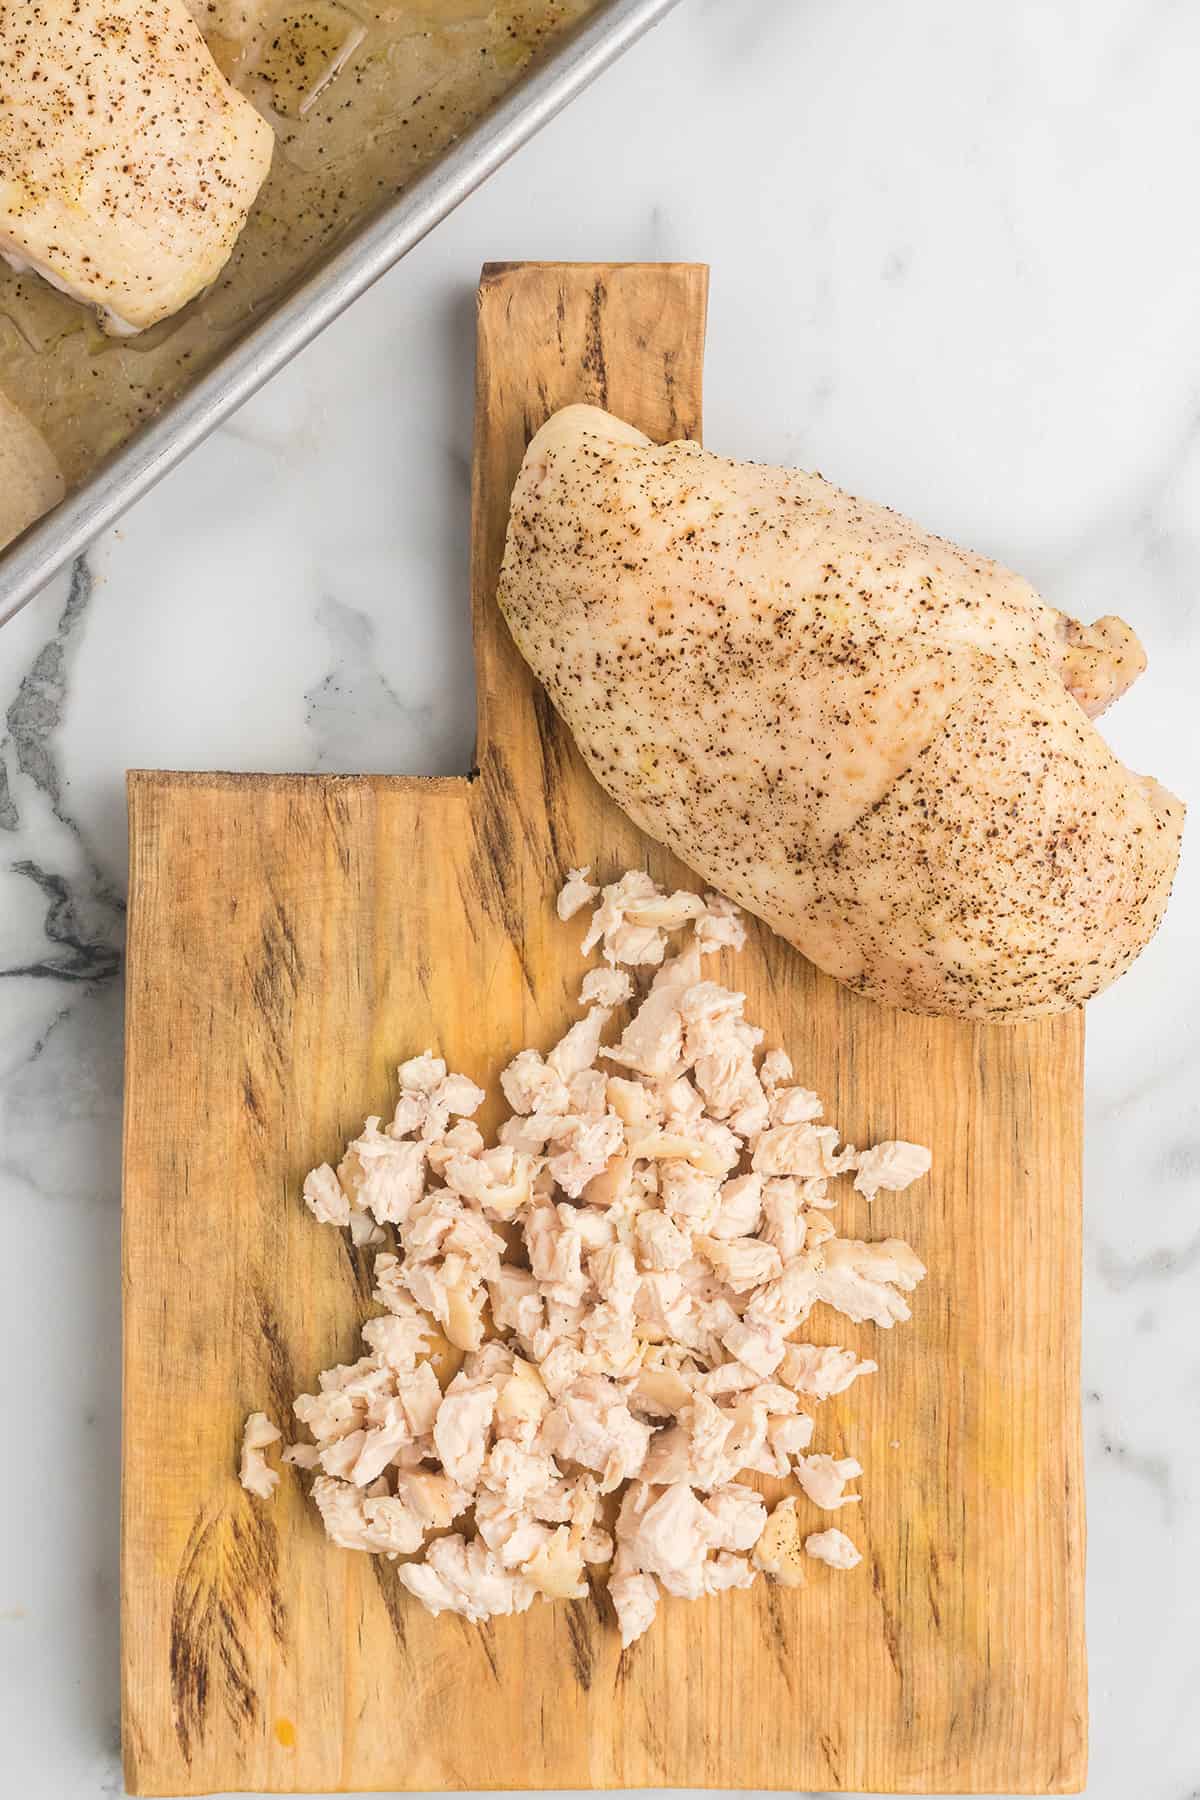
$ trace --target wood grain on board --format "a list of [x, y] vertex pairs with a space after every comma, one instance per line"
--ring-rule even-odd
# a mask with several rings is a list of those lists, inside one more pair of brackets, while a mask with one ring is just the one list
[[124, 1249], [123, 1728], [128, 1785], [136, 1794], [271, 1790], [692, 1786], [811, 1789], [1075, 1791], [1084, 1781], [1083, 1511], [1079, 1403], [1082, 1016], [997, 1028], [900, 1016], [844, 991], [763, 930], [728, 972], [852, 1142], [901, 1134], [934, 1147], [933, 1177], [904, 1195], [841, 1203], [843, 1233], [910, 1238], [930, 1268], [909, 1324], [886, 1334], [817, 1311], [811, 1335], [877, 1356], [881, 1372], [821, 1408], [816, 1444], [864, 1463], [863, 1502], [846, 1520], [865, 1557], [852, 1574], [813, 1565], [803, 1591], [766, 1585], [695, 1604], [667, 1600], [649, 1636], [624, 1655], [603, 1595], [477, 1626], [424, 1614], [383, 1561], [331, 1547], [293, 1471], [265, 1507], [238, 1487], [235, 1457], [244, 1414], [260, 1406], [287, 1428], [291, 1399], [332, 1362], [353, 1358], [371, 1284], [369, 1260], [309, 1217], [299, 1198], [302, 1175], [392, 1102], [396, 1061], [431, 1044], [487, 1086], [518, 1046], [550, 1044], [569, 1021], [580, 975], [579, 923], [558, 924], [551, 897], [568, 863], [683, 873], [603, 798], [513, 647], [493, 605], [510, 488], [528, 437], [557, 405], [594, 399], [659, 437], [699, 433], [706, 276], [697, 266], [509, 266], [485, 269], [480, 291], [473, 537], [480, 740], [478, 777], [468, 780], [136, 774], [130, 778], [131, 868]]

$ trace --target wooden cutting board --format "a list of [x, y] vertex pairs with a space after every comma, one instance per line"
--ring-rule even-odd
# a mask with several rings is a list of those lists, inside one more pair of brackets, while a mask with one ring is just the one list
[[431, 1044], [487, 1086], [517, 1046], [552, 1043], [568, 1021], [580, 974], [579, 923], [559, 925], [550, 899], [567, 864], [594, 863], [607, 873], [642, 861], [668, 882], [684, 874], [604, 799], [511, 644], [493, 603], [511, 485], [530, 434], [561, 403], [594, 399], [660, 438], [698, 433], [707, 275], [699, 267], [495, 265], [480, 287], [473, 540], [480, 749], [474, 778], [436, 780], [133, 774], [124, 1217], [123, 1734], [128, 1785], [137, 1794], [272, 1790], [693, 1786], [818, 1789], [1076, 1791], [1084, 1781], [1083, 1508], [1079, 1401], [1082, 1017], [997, 1029], [901, 1016], [845, 992], [763, 930], [728, 971], [852, 1142], [902, 1135], [934, 1147], [934, 1176], [904, 1195], [842, 1205], [843, 1233], [910, 1238], [930, 1267], [910, 1324], [888, 1334], [820, 1316], [813, 1334], [878, 1356], [882, 1370], [821, 1410], [817, 1446], [862, 1459], [864, 1504], [847, 1518], [865, 1561], [848, 1575], [814, 1564], [804, 1591], [767, 1586], [695, 1604], [667, 1601], [650, 1635], [623, 1656], [606, 1599], [543, 1606], [480, 1629], [411, 1603], [388, 1563], [330, 1547], [294, 1473], [266, 1507], [239, 1489], [234, 1464], [243, 1416], [261, 1406], [280, 1422], [322, 1367], [357, 1354], [357, 1324], [371, 1309], [369, 1260], [311, 1220], [299, 1200], [302, 1175], [392, 1102], [396, 1061]]

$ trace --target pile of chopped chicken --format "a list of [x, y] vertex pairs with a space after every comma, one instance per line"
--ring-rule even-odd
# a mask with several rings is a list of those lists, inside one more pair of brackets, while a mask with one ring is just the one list
[[[760, 1055], [762, 1033], [743, 1018], [744, 997], [705, 975], [704, 958], [745, 941], [737, 911], [719, 895], [667, 894], [636, 870], [600, 891], [572, 870], [557, 903], [563, 921], [596, 902], [582, 948], [604, 953], [581, 983], [582, 1016], [548, 1054], [525, 1048], [499, 1078], [511, 1113], [490, 1146], [472, 1121], [485, 1093], [428, 1051], [400, 1066], [397, 1111], [387, 1127], [372, 1116], [337, 1167], [318, 1167], [303, 1186], [313, 1216], [375, 1245], [375, 1298], [385, 1310], [363, 1327], [364, 1356], [329, 1371], [293, 1408], [314, 1441], [290, 1445], [283, 1460], [316, 1473], [311, 1493], [336, 1544], [400, 1558], [399, 1580], [429, 1608], [479, 1619], [526, 1610], [535, 1598], [584, 1597], [586, 1565], [611, 1563], [609, 1589], [627, 1646], [651, 1625], [661, 1592], [691, 1598], [753, 1583], [759, 1570], [790, 1586], [802, 1581], [802, 1537], [794, 1495], [771, 1514], [745, 1474], [792, 1478], [815, 1507], [832, 1513], [855, 1501], [859, 1462], [812, 1451], [813, 1406], [877, 1367], [848, 1350], [805, 1343], [797, 1335], [817, 1302], [886, 1329], [910, 1316], [906, 1298], [926, 1272], [907, 1242], [846, 1240], [835, 1235], [831, 1182], [849, 1173], [862, 1196], [903, 1189], [929, 1169], [929, 1152], [903, 1141], [846, 1148], [780, 1049]], [[256, 1413], [248, 1423], [243, 1462], [252, 1491], [268, 1498], [274, 1482], [262, 1456], [270, 1421]], [[860, 1557], [840, 1529], [803, 1538], [803, 1552], [841, 1569]], [[428, 1352], [442, 1338], [465, 1356], [443, 1393]], [[647, 992], [611, 1033], [616, 1013], [637, 998], [631, 969], [654, 970]], [[668, 955], [669, 935], [688, 929], [687, 944]]]

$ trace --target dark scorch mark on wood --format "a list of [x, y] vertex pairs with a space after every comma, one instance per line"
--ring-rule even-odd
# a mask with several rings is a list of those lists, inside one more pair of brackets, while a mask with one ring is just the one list
[[603, 340], [603, 316], [608, 293], [602, 280], [596, 279], [591, 292], [585, 342], [582, 358], [582, 368], [590, 379], [590, 386], [598, 405], [608, 408], [608, 375]]
[[395, 1566], [379, 1555], [370, 1558], [377, 1586], [398, 1648], [407, 1661], [408, 1655], [407, 1628], [405, 1613], [409, 1597], [407, 1591], [399, 1581]]
[[269, 1397], [272, 1417], [276, 1422], [286, 1422], [291, 1418], [293, 1399], [299, 1390], [290, 1354], [277, 1313], [265, 1288], [255, 1281], [252, 1291], [258, 1327], [267, 1352]]
[[841, 1786], [840, 1762], [838, 1748], [832, 1737], [826, 1733], [819, 1733], [817, 1740], [827, 1763], [832, 1773], [836, 1785]]
[[903, 1670], [900, 1657], [898, 1629], [895, 1617], [885, 1593], [882, 1563], [878, 1556], [873, 1556], [871, 1564], [872, 1572], [872, 1586], [880, 1609], [883, 1634], [889, 1658], [897, 1674], [903, 1681]]
[[189, 1537], [174, 1590], [171, 1615], [169, 1665], [175, 1733], [185, 1760], [190, 1764], [196, 1746], [203, 1739], [214, 1703], [219, 1704], [236, 1735], [258, 1722], [261, 1710], [252, 1674], [249, 1649], [254, 1613], [262, 1609], [277, 1647], [286, 1653], [287, 1614], [278, 1585], [278, 1546], [274, 1523], [247, 1498], [233, 1511], [222, 1510], [213, 1517], [198, 1516]]
[[939, 1600], [935, 1591], [940, 1579], [939, 1562], [935, 1546], [929, 1545], [929, 1571], [927, 1583], [927, 1591], [931, 1614], [936, 1628], [940, 1630], [942, 1622]]
[[795, 1651], [788, 1637], [785, 1596], [774, 1586], [767, 1586], [766, 1591], [767, 1618], [772, 1651], [789, 1694], [793, 1686], [793, 1666]]
[[573, 850], [561, 842], [559, 834], [559, 807], [573, 753], [572, 743], [566, 727], [555, 710], [544, 687], [538, 682], [533, 689], [533, 709], [537, 727], [547, 834], [555, 867], [553, 877], [555, 887], [561, 881], [574, 854]]
[[600, 1627], [599, 1609], [591, 1599], [566, 1601], [566, 1621], [574, 1673], [577, 1683], [585, 1692], [590, 1690], [594, 1672], [595, 1656], [594, 1630]]
[[490, 1620], [474, 1624], [463, 1619], [463, 1624], [467, 1634], [474, 1637], [485, 1658], [495, 1685], [500, 1687], [500, 1679], [494, 1626]]
[[471, 864], [472, 878], [489, 914], [499, 920], [516, 953], [525, 986], [531, 998], [535, 997], [535, 987], [526, 956], [525, 923], [522, 913], [517, 854], [512, 821], [522, 819], [523, 807], [505, 760], [498, 751], [488, 756], [480, 784], [479, 802], [475, 810]]
[[264, 913], [258, 947], [259, 953], [247, 971], [250, 995], [266, 1027], [264, 1038], [271, 1045], [272, 1059], [278, 1071], [284, 1068], [290, 1055], [292, 1020], [295, 1000], [303, 982], [305, 968], [285, 906], [276, 900], [270, 911]]

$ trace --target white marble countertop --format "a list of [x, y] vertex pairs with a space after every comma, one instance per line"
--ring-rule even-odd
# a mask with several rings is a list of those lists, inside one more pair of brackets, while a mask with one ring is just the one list
[[[766, 460], [802, 462], [1019, 568], [1055, 602], [1086, 617], [1119, 610], [1145, 639], [1151, 671], [1105, 725], [1118, 754], [1193, 799], [1200, 791], [1200, 237], [1194, 218], [1200, 139], [1200, 11], [1164, 0], [820, 6], [789, 0], [684, 0], [686, 4], [162, 486], [0, 636], [0, 1216], [9, 1250], [0, 1266], [0, 1342], [7, 1379], [7, 1470], [0, 1495], [0, 1682], [5, 1800], [80, 1800], [121, 1791], [117, 1741], [118, 1254], [125, 769], [130, 766], [443, 772], [468, 766], [474, 706], [465, 609], [474, 279], [484, 258], [704, 258], [713, 269], [705, 435], [716, 449]], [[1088, 1465], [1092, 1769], [1095, 1800], [1186, 1800], [1200, 1793], [1200, 1098], [1200, 861], [1194, 829], [1166, 926], [1132, 973], [1089, 1009], [1084, 1404]]]

